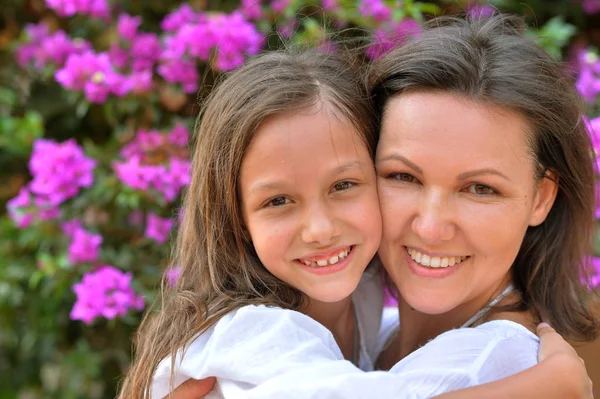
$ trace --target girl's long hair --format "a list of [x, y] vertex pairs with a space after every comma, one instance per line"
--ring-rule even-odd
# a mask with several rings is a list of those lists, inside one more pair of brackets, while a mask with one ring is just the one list
[[349, 62], [339, 55], [314, 50], [301, 53], [270, 52], [255, 58], [229, 75], [211, 92], [198, 119], [193, 154], [192, 181], [184, 197], [184, 213], [174, 250], [174, 265], [181, 267], [181, 274], [174, 288], [164, 281], [159, 302], [145, 316], [136, 335], [136, 354], [132, 365], [125, 379], [119, 399], [148, 398], [153, 375], [160, 361], [171, 355], [171, 370], [175, 369], [175, 354], [198, 334], [207, 330], [226, 314], [247, 305], [265, 305], [297, 310], [303, 299], [301, 292], [275, 277], [260, 263], [242, 219], [238, 189], [238, 178], [243, 157], [255, 133], [265, 118], [285, 112], [302, 109], [325, 102], [332, 106], [337, 116], [351, 123], [373, 156], [376, 146], [373, 114], [367, 92], [361, 81], [358, 63]]

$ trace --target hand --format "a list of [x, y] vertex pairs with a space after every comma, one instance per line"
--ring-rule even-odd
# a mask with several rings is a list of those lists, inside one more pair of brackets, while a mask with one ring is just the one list
[[577, 398], [593, 399], [592, 382], [587, 373], [583, 359], [580, 358], [572, 346], [563, 339], [551, 326], [546, 323], [540, 323], [537, 328], [537, 333], [540, 338], [540, 346], [538, 354], [538, 361], [541, 362], [551, 363], [556, 369], [556, 376], [562, 379], [564, 378], [564, 382], [572, 386], [572, 394], [568, 397]]
[[213, 388], [216, 381], [216, 377], [210, 377], [201, 380], [189, 379], [187, 380], [166, 397], [163, 399], [199, 399], [203, 397], [209, 393]]

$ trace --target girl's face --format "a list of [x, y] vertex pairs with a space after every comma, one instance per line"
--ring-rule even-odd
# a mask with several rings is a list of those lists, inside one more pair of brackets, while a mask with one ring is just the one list
[[527, 122], [521, 115], [492, 105], [484, 105], [446, 93], [434, 92], [409, 92], [391, 99], [386, 108], [376, 158], [379, 194], [383, 223], [383, 235], [379, 255], [404, 301], [418, 311], [428, 314], [440, 314], [451, 312], [458, 317], [468, 317], [499, 293], [510, 280], [510, 269], [517, 255], [527, 228], [543, 222], [553, 203], [556, 193], [556, 185], [548, 179], [535, 179], [532, 157], [526, 141]]
[[368, 152], [352, 124], [335, 116], [328, 104], [319, 104], [311, 109], [274, 116], [260, 126], [243, 159], [240, 174], [240, 192], [243, 216], [255, 249], [262, 263], [272, 274], [301, 291], [312, 299], [324, 302], [337, 302], [349, 296], [354, 291], [365, 268], [376, 252], [381, 239], [381, 224], [374, 166]]

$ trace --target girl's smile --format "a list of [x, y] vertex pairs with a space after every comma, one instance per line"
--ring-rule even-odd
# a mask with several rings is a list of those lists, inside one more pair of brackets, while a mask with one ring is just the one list
[[240, 194], [244, 219], [257, 254], [265, 268], [278, 278], [301, 291], [308, 297], [323, 302], [336, 302], [348, 298], [356, 288], [364, 270], [377, 251], [381, 235], [381, 219], [377, 197], [376, 178], [372, 159], [354, 126], [338, 116], [338, 112], [328, 103], [321, 102], [311, 108], [271, 117], [259, 127], [242, 162], [240, 174]]

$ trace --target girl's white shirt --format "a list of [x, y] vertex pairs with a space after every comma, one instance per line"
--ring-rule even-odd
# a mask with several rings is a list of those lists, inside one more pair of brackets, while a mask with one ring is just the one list
[[[504, 378], [537, 364], [538, 337], [519, 324], [503, 320], [487, 322], [474, 328], [455, 329], [442, 334], [395, 365], [389, 372], [371, 371], [377, 357], [385, 344], [398, 329], [397, 309], [389, 308], [382, 312], [383, 302], [380, 274], [375, 269], [365, 275], [353, 297], [359, 322], [360, 337], [360, 369], [344, 358], [330, 331], [306, 315], [294, 311], [262, 306], [247, 306], [225, 316], [214, 326], [193, 340], [182, 357], [178, 354], [173, 388], [190, 378], [200, 379], [212, 376], [217, 377], [217, 384], [207, 398], [257, 399], [274, 398], [407, 398], [429, 398], [439, 394]], [[168, 395], [172, 360], [168, 357], [160, 363], [154, 377], [151, 391], [152, 399], [159, 399]]]

